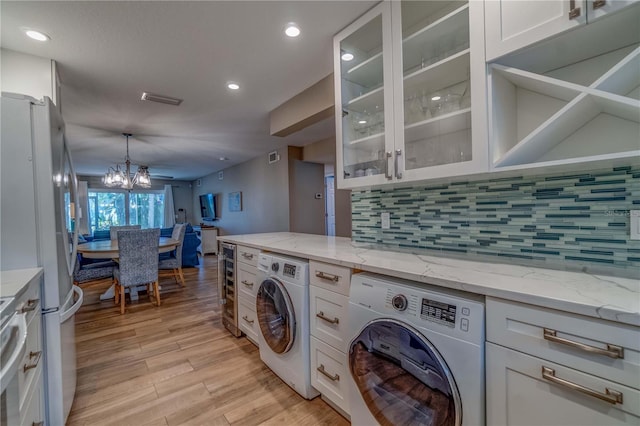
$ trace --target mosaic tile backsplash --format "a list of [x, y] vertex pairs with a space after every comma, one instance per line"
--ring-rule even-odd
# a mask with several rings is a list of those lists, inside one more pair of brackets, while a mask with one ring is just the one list
[[[457, 256], [491, 258], [504, 263], [534, 264], [557, 268], [600, 270], [619, 270], [633, 276], [640, 270], [640, 241], [629, 239], [629, 210], [640, 210], [640, 165], [580, 173], [525, 177], [514, 177], [472, 182], [459, 182], [390, 189], [353, 190], [352, 195], [352, 239], [357, 242], [377, 244], [431, 254], [452, 254]], [[390, 212], [391, 229], [381, 230], [380, 212]]]

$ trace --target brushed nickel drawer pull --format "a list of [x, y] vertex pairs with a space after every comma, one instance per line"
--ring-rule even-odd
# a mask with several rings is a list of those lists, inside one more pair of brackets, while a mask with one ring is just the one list
[[316, 318], [317, 317], [329, 323], [334, 324], [338, 324], [339, 322], [339, 318], [335, 317], [334, 319], [331, 319], [325, 316], [322, 310], [320, 312], [316, 314]]
[[24, 313], [29, 312], [35, 310], [39, 302], [39, 299], [29, 299], [27, 302], [27, 304], [21, 308], [21, 313]]
[[616, 391], [605, 387], [605, 393], [600, 392], [558, 377], [555, 374], [555, 370], [544, 366], [542, 366], [542, 377], [547, 380], [554, 383], [599, 399], [614, 405], [623, 403], [623, 393]]
[[593, 8], [594, 10], [597, 9], [604, 7], [606, 4], [606, 0], [594, 0], [593, 3]]
[[241, 282], [248, 287], [253, 288], [254, 283], [250, 282], [249, 282], [246, 280], [242, 280]]
[[254, 254], [246, 253], [243, 252], [242, 255], [245, 259], [252, 260], [254, 256], [252, 255]]
[[581, 12], [581, 8], [580, 7], [576, 7], [576, 1], [574, 0], [570, 0], [569, 3], [569, 19], [571, 20], [576, 18], [580, 16]]
[[246, 315], [242, 317], [247, 323], [252, 324], [254, 323], [254, 320], [250, 320]]
[[29, 359], [34, 358], [35, 356], [36, 359], [34, 363], [30, 364], [24, 364], [23, 368], [23, 372], [27, 373], [26, 372], [31, 369], [36, 368], [40, 360], [42, 353], [42, 351], [32, 352], [32, 350], [29, 354]]
[[543, 328], [543, 335], [544, 339], [553, 342], [562, 344], [582, 350], [590, 353], [607, 356], [613, 358], [620, 359], [624, 359], [624, 349], [619, 346], [608, 344], [606, 349], [599, 348], [570, 340], [556, 336], [556, 331], [551, 329]]
[[328, 378], [332, 381], [339, 381], [340, 379], [339, 375], [337, 373], [334, 375], [330, 375], [328, 372], [327, 373], [323, 364], [321, 364], [317, 369], [318, 373], [319, 372]]
[[339, 281], [339, 276], [337, 275], [330, 274], [320, 271], [316, 271], [315, 274], [315, 276], [321, 279], [337, 282]]
[[44, 421], [41, 421], [37, 422], [32, 422], [32, 426], [42, 426], [44, 425]]

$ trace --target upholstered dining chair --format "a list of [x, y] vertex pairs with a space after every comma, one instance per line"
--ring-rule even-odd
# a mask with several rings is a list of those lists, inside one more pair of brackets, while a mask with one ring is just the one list
[[171, 253], [169, 258], [161, 259], [159, 262], [159, 276], [173, 276], [178, 284], [184, 287], [185, 285], [185, 281], [182, 269], [182, 253], [185, 234], [187, 223], [183, 223], [181, 224], [175, 224], [173, 229], [171, 238], [179, 241], [179, 244], [173, 252]]
[[126, 230], [130, 230], [141, 229], [141, 225], [125, 225], [123, 226], [111, 226], [109, 230], [110, 234], [110, 240], [114, 241], [117, 240], [117, 234], [119, 231]]
[[120, 303], [120, 313], [124, 315], [125, 307], [125, 288], [145, 284], [151, 301], [151, 285], [155, 296], [157, 306], [160, 306], [160, 295], [158, 285], [158, 249], [160, 229], [158, 228], [140, 230], [121, 230], [117, 232], [117, 238], [119, 250], [119, 263], [114, 269], [115, 303]]

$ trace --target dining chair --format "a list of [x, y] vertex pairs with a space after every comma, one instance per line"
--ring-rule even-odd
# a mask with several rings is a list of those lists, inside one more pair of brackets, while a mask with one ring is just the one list
[[119, 264], [114, 268], [115, 304], [120, 303], [120, 313], [124, 315], [125, 307], [125, 288], [145, 284], [151, 301], [151, 285], [156, 299], [156, 305], [160, 307], [160, 295], [158, 285], [158, 248], [160, 231], [159, 227], [141, 230], [122, 230], [117, 232], [117, 238], [119, 250]]
[[123, 226], [111, 226], [109, 230], [110, 234], [110, 240], [114, 241], [117, 240], [117, 234], [119, 231], [126, 230], [130, 230], [141, 229], [141, 225], [125, 225]]
[[187, 224], [183, 223], [174, 225], [171, 238], [179, 241], [179, 244], [174, 251], [170, 254], [169, 258], [164, 258], [159, 261], [159, 276], [173, 276], [178, 284], [184, 287], [185, 285], [185, 279], [182, 270], [182, 251], [186, 228]]

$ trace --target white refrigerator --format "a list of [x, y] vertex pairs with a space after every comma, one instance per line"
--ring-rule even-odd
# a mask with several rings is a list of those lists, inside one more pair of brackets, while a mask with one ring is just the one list
[[81, 214], [77, 201], [77, 182], [65, 140], [63, 121], [55, 105], [46, 96], [42, 102], [23, 95], [2, 93], [1, 106], [1, 170], [0, 258], [2, 270], [22, 269], [37, 266], [45, 268], [41, 300], [43, 326], [45, 393], [47, 425], [64, 425], [70, 411], [76, 388], [76, 361], [74, 315], [82, 304], [82, 290], [73, 284], [72, 275], [76, 260], [77, 232], [75, 221]]

